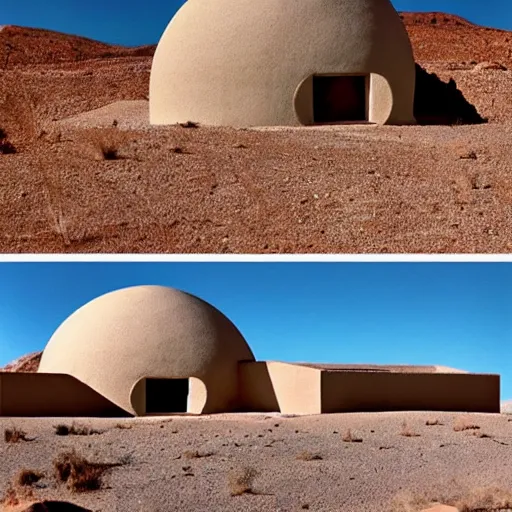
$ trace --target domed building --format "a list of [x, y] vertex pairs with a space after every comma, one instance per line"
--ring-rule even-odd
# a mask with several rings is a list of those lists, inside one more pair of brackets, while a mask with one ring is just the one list
[[159, 43], [154, 57], [150, 81], [150, 123], [157, 125], [193, 121], [208, 125], [222, 125], [238, 127], [279, 125], [284, 126], [344, 123], [410, 124], [415, 122], [413, 111], [415, 84], [415, 65], [411, 43], [401, 19], [389, 0], [208, 0], [187, 0], [170, 22]]
[[105, 416], [109, 417], [236, 412], [279, 412], [289, 414], [314, 414], [355, 411], [430, 410], [500, 412], [500, 377], [496, 375], [478, 375], [439, 366], [402, 366], [348, 365], [257, 361], [242, 334], [226, 316], [210, 304], [185, 292], [161, 286], [138, 286], [118, 290], [101, 296], [79, 308], [58, 327], [44, 349], [37, 373], [0, 373], [0, 416]]
[[101, 296], [76, 311], [57, 329], [44, 350], [38, 372], [67, 374], [82, 382], [128, 413], [136, 415], [163, 412], [217, 412], [236, 408], [238, 396], [238, 362], [255, 360], [251, 350], [236, 327], [217, 309], [196, 297], [174, 289], [156, 286], [140, 286], [120, 290]]

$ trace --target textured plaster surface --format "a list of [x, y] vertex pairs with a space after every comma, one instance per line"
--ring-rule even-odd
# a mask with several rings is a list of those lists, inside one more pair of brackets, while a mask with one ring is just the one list
[[236, 405], [238, 389], [238, 360], [253, 360], [253, 354], [236, 327], [220, 312], [202, 300], [174, 289], [155, 286], [141, 286], [111, 292], [90, 302], [71, 315], [55, 332], [44, 351], [39, 368], [40, 372], [68, 374], [83, 382], [129, 413], [144, 414], [142, 400], [131, 401], [130, 393], [137, 382], [144, 378], [199, 378], [207, 387], [206, 403], [202, 412], [228, 411]]
[[188, 0], [177, 13], [162, 36], [154, 57], [150, 82], [150, 119], [153, 124], [170, 124], [191, 120], [211, 125], [250, 126], [312, 124], [312, 99], [297, 98], [299, 84], [304, 83], [308, 92], [307, 79], [314, 74], [371, 74], [369, 121], [381, 123], [413, 123], [413, 103], [415, 76], [412, 48], [405, 28], [389, 0], [269, 0], [220, 0], [214, 1]]

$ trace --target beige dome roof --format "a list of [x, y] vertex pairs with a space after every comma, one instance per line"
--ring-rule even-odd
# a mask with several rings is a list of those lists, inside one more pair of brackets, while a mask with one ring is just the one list
[[219, 311], [199, 298], [174, 289], [157, 286], [137, 286], [108, 293], [83, 306], [74, 313], [57, 329], [44, 350], [38, 372], [68, 374], [83, 382], [126, 411], [133, 414], [144, 414], [145, 403], [138, 390], [145, 379], [186, 379], [194, 377], [195, 387], [191, 388], [192, 399], [191, 412], [213, 412], [236, 407], [238, 383], [238, 361], [255, 359], [252, 352], [237, 328]]
[[188, 0], [173, 18], [162, 37], [154, 57], [150, 83], [150, 120], [152, 124], [170, 124], [189, 120], [212, 125], [250, 126], [314, 124], [313, 75], [364, 75], [367, 79], [366, 121], [380, 123], [412, 123], [415, 81], [415, 67], [411, 44], [404, 26], [389, 0]]

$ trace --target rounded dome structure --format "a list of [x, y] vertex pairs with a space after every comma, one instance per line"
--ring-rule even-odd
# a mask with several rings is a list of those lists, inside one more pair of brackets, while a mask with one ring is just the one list
[[[108, 293], [84, 305], [64, 321], [46, 345], [38, 372], [67, 374], [79, 380], [127, 412], [136, 415], [170, 412], [213, 412], [231, 410], [237, 408], [238, 390], [238, 362], [253, 361], [254, 357], [248, 345], [233, 323], [214, 307], [196, 297], [174, 289], [158, 286], [137, 286]], [[165, 401], [169, 403], [183, 392], [185, 397], [184, 410], [166, 410]]]
[[227, 125], [236, 127], [281, 125], [285, 126], [351, 122], [372, 122], [382, 124], [414, 124], [413, 108], [415, 81], [415, 66], [411, 44], [403, 23], [389, 0], [195, 0], [188, 0], [171, 21], [160, 41], [154, 57], [150, 82], [150, 122], [157, 125], [191, 121], [212, 125]]

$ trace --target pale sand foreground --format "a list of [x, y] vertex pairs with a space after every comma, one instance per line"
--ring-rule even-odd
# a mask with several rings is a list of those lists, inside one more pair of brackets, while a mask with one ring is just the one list
[[[23, 468], [42, 470], [48, 475], [41, 482], [46, 487], [35, 491], [37, 497], [69, 500], [97, 511], [133, 510], [138, 511], [210, 510], [231, 511], [301, 510], [361, 512], [418, 510], [393, 504], [398, 495], [401, 503], [408, 502], [410, 496], [424, 495], [431, 501], [459, 495], [482, 487], [495, 486], [512, 492], [512, 416], [497, 415], [416, 412], [330, 415], [305, 417], [281, 417], [277, 415], [230, 415], [117, 420], [75, 420], [80, 424], [98, 428], [102, 433], [88, 436], [56, 436], [53, 426], [62, 423], [71, 425], [72, 419], [0, 419], [0, 428], [20, 427], [34, 440], [15, 444], [0, 443], [0, 493], [5, 492], [9, 481]], [[57, 486], [53, 477], [52, 460], [58, 453], [73, 448], [94, 462], [123, 462], [123, 466], [108, 471], [103, 490], [73, 495], [63, 486]], [[254, 481], [255, 494], [233, 497], [230, 493], [229, 476], [243, 467], [255, 468], [259, 474]], [[455, 432], [452, 425], [462, 418], [465, 422], [477, 425], [481, 429]], [[349, 428], [362, 443], [344, 442], [342, 438]], [[321, 460], [297, 460], [305, 452], [321, 455]], [[410, 437], [401, 436], [404, 420], [408, 430], [419, 435]], [[186, 450], [211, 456], [187, 459]], [[438, 419], [442, 425], [426, 426], [428, 419]], [[478, 438], [475, 431], [491, 437]], [[120, 424], [132, 426], [128, 429], [119, 428]]]

